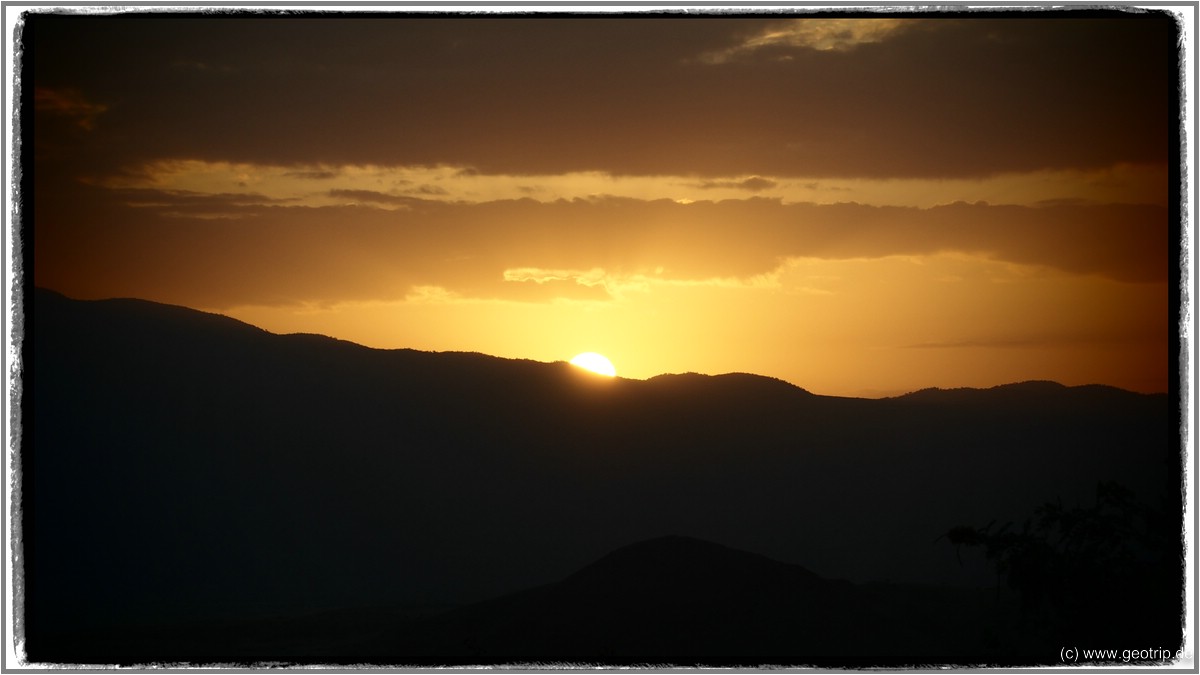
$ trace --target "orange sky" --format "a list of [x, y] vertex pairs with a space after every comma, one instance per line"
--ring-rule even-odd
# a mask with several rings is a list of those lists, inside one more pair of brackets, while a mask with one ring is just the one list
[[137, 297], [224, 313], [277, 332], [317, 332], [373, 346], [468, 351], [553, 362], [590, 350], [609, 356], [622, 376], [642, 378], [665, 372], [750, 372], [778, 377], [820, 394], [881, 396], [928, 387], [987, 386], [1035, 378], [1165, 392], [1171, 379], [1173, 244], [1180, 237], [1171, 189], [1175, 25], [1171, 17], [1066, 13], [1013, 19], [982, 15], [916, 16], [549, 19], [378, 16], [365, 18], [38, 16], [26, 21], [28, 113], [33, 115], [31, 199], [34, 283], [80, 298]]

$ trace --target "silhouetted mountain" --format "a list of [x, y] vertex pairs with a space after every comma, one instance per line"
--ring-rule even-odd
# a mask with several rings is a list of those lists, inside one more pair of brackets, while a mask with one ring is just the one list
[[[1090, 504], [1098, 481], [1118, 481], [1151, 505], [1178, 498], [1178, 415], [1165, 395], [1140, 395], [1107, 388], [1028, 383], [985, 390], [926, 391], [879, 401], [818, 396], [778, 380], [742, 374], [662, 376], [645, 381], [597, 378], [568, 365], [494, 358], [478, 354], [378, 350], [320, 336], [275, 335], [224, 317], [136, 300], [78, 301], [37, 289], [25, 324], [33, 358], [25, 364], [21, 457], [27, 646], [33, 660], [78, 660], [105, 630], [151, 635], [191, 625], [196, 636], [269, 617], [314, 617], [349, 608], [408, 617], [423, 607], [471, 603], [562, 579], [612, 550], [669, 533], [697, 537], [801, 565], [824, 578], [970, 586], [995, 585], [996, 573], [977, 551], [958, 562], [951, 546], [934, 540], [953, 526], [1022, 519], [1047, 500]], [[706, 548], [692, 555], [712, 566], [721, 556]], [[128, 647], [148, 654], [155, 637]]]
[[530, 662], [700, 664], [837, 664], [864, 663], [922, 664], [980, 653], [982, 619], [1007, 608], [989, 592], [897, 586], [857, 586], [845, 581], [828, 581], [799, 566], [696, 539], [675, 536], [652, 539], [621, 548], [559, 582], [468, 607], [378, 637], [366, 651], [392, 662]]

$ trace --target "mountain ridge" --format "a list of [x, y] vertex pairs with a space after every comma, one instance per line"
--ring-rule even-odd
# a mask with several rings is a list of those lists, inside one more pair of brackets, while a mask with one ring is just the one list
[[1023, 519], [1045, 502], [1091, 503], [1098, 481], [1119, 481], [1149, 504], [1178, 493], [1178, 426], [1165, 397], [1131, 394], [1114, 397], [1086, 388], [1048, 388], [1048, 396], [1023, 396], [1019, 388], [939, 401], [853, 399], [815, 395], [778, 380], [753, 376], [674, 376], [651, 381], [599, 378], [566, 364], [501, 359], [480, 354], [377, 350], [342, 341], [276, 335], [224, 317], [145, 304], [78, 301], [35, 293], [28, 312], [21, 454], [29, 654], [49, 655], [71, 635], [156, 620], [171, 623], [318, 612], [353, 606], [461, 605], [562, 579], [623, 545], [669, 533], [715, 542], [856, 584], [877, 580], [969, 587], [995, 582], [995, 573], [980, 555], [958, 557], [938, 537], [954, 526]]
[[[530, 359], [495, 356], [481, 352], [456, 350], [445, 351], [423, 350], [405, 347], [387, 348], [374, 347], [329, 335], [308, 332], [274, 333], [250, 323], [216, 312], [194, 309], [186, 306], [128, 297], [80, 300], [72, 298], [52, 289], [35, 286], [33, 294], [33, 305], [50, 302], [84, 303], [84, 306], [116, 308], [129, 318], [138, 318], [148, 312], [210, 322], [213, 328], [223, 326], [232, 330], [252, 331], [257, 333], [300, 341], [305, 340], [316, 342], [325, 341], [366, 350], [434, 355], [474, 355], [502, 361], [548, 365], [566, 364], [566, 360], [546, 362]], [[1135, 392], [1118, 387], [1097, 383], [1078, 385], [1068, 385], [1048, 380], [1028, 380], [981, 387], [928, 387], [896, 395], [864, 400], [914, 400], [927, 397], [982, 392], [1031, 392], [1036, 388], [1043, 391], [1052, 388], [1074, 390], [1113, 390], [1147, 397], [1167, 394]], [[681, 373], [663, 373], [642, 379], [617, 376], [617, 379], [662, 384], [677, 384], [715, 379], [727, 382], [754, 382], [752, 386], [777, 387], [781, 390], [794, 389], [800, 393], [831, 398], [858, 398], [817, 394], [801, 386], [773, 376], [743, 372], [733, 372], [712, 374], [685, 372]], [[136, 309], [138, 316], [130, 315]]]

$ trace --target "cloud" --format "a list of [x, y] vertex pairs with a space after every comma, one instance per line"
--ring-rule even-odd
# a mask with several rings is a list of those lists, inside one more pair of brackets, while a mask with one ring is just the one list
[[440, 286], [424, 285], [414, 285], [404, 297], [405, 302], [420, 304], [436, 304], [455, 303], [464, 301], [461, 295], [452, 292]]
[[503, 277], [505, 281], [515, 281], [520, 282], [529, 281], [540, 284], [558, 281], [570, 281], [587, 286], [604, 285], [606, 273], [600, 268], [594, 268], [590, 270], [553, 270], [527, 267], [504, 270]]
[[35, 110], [71, 119], [80, 127], [91, 132], [95, 127], [96, 118], [108, 110], [108, 106], [88, 100], [80, 91], [73, 89], [63, 89], [43, 87], [34, 87], [34, 102]]
[[540, 280], [526, 279], [522, 280], [505, 278], [507, 282], [518, 282], [523, 281], [527, 283], [508, 283], [503, 288], [495, 287], [475, 290], [473, 296], [483, 299], [528, 302], [543, 302], [560, 300], [599, 302], [607, 302], [613, 300], [613, 296], [608, 286], [603, 283], [591, 284], [582, 282], [576, 278], [547, 278]]
[[599, 172], [535, 175], [464, 173], [454, 166], [287, 166], [183, 160], [162, 160], [135, 166], [90, 182], [112, 188], [141, 188], [218, 193], [252, 187], [257, 193], [307, 206], [342, 205], [346, 198], [379, 205], [403, 204], [405, 196], [429, 198], [450, 202], [481, 202], [531, 197], [546, 201], [608, 195], [646, 200], [669, 199], [680, 202], [743, 198], [747, 192], [791, 202], [833, 203], [844, 202], [929, 207], [954, 201], [1044, 205], [1056, 203], [1146, 203], [1166, 205], [1166, 166], [1119, 165], [1094, 171], [1042, 171], [1024, 174], [1004, 174], [982, 179], [937, 180], [921, 179], [869, 180], [865, 179], [792, 181], [766, 176], [733, 176], [699, 180], [685, 176], [620, 176]]
[[730, 47], [701, 55], [700, 61], [709, 64], [720, 64], [748, 56], [761, 50], [775, 50], [783, 48], [841, 52], [848, 51], [865, 44], [873, 44], [882, 42], [905, 30], [909, 29], [919, 22], [909, 19], [877, 17], [873, 18], [802, 18], [776, 23]]
[[169, 190], [127, 188], [114, 190], [110, 193], [127, 206], [137, 209], [145, 209], [175, 217], [210, 217], [237, 218], [254, 216], [261, 212], [261, 207], [295, 202], [290, 198], [274, 198], [258, 193], [212, 193], [182, 190]]
[[308, 170], [285, 171], [282, 175], [289, 178], [294, 178], [304, 180], [328, 180], [336, 178], [341, 174], [337, 171], [330, 169], [312, 169]]
[[355, 202], [361, 202], [397, 206], [407, 206], [415, 200], [411, 197], [389, 194], [374, 191], [347, 189], [331, 189], [327, 194], [332, 197]]
[[450, 194], [447, 190], [438, 186], [425, 184], [427, 185], [421, 185], [410, 191], [416, 194], [431, 196], [442, 196]]
[[758, 192], [779, 186], [777, 181], [755, 176], [740, 181], [728, 180], [717, 180], [705, 181], [693, 184], [698, 188], [704, 190], [716, 189], [720, 188], [745, 190], [752, 192]]
[[[539, 285], [553, 286], [559, 290], [568, 289], [573, 284], [604, 293], [595, 292], [586, 294], [586, 299], [601, 300], [622, 299], [628, 292], [644, 292], [649, 290], [651, 284], [662, 280], [642, 273], [628, 274], [615, 273], [599, 267], [584, 270], [578, 269], [549, 269], [525, 267], [503, 270], [504, 281], [533, 283]], [[573, 292], [568, 294], [577, 300], [581, 298], [579, 293]]]

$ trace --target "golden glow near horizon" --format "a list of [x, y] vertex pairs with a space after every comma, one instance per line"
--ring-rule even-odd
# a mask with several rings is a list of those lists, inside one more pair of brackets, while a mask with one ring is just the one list
[[[797, 19], [762, 17], [592, 21], [506, 19], [469, 21], [271, 21], [135, 22], [118, 17], [58, 17], [41, 31], [35, 93], [34, 283], [79, 298], [138, 297], [226, 314], [277, 333], [318, 332], [372, 347], [474, 352], [549, 362], [596, 344], [632, 379], [673, 372], [749, 372], [780, 378], [819, 394], [880, 397], [930, 387], [984, 387], [1036, 378], [1160, 393], [1171, 383], [1173, 240], [1179, 239], [1169, 181], [1173, 22], [1147, 20], [848, 18], [832, 15]], [[152, 23], [156, 38], [136, 60], [106, 46], [127, 43]]]
[[577, 355], [570, 360], [570, 363], [575, 366], [600, 375], [610, 377], [615, 377], [616, 373], [616, 369], [610, 360], [603, 355], [593, 352], [584, 352]]
[[1125, 284], [956, 254], [837, 261], [795, 259], [778, 269], [773, 284], [647, 282], [646, 288], [618, 299], [533, 302], [473, 299], [437, 293], [391, 302], [346, 303], [325, 307], [243, 307], [224, 312], [276, 332], [321, 332], [331, 325], [340, 326], [339, 337], [377, 347], [449, 351], [479, 351], [503, 357], [553, 361], [579, 342], [601, 343], [622, 366], [622, 377], [642, 379], [669, 372], [747, 372], [777, 376], [819, 394], [862, 396], [894, 395], [926, 387], [987, 386], [1026, 379], [1050, 379], [1069, 384], [1109, 383], [1138, 391], [1162, 391], [1167, 351], [1160, 318], [1168, 311], [1162, 284]]

